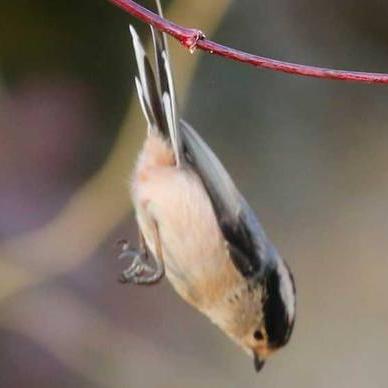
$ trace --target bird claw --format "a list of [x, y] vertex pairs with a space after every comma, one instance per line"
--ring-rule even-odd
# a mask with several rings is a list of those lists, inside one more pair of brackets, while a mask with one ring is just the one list
[[118, 259], [121, 260], [125, 258], [131, 259], [131, 262], [128, 268], [123, 271], [122, 272], [119, 277], [119, 283], [149, 284], [156, 283], [163, 275], [159, 268], [155, 268], [151, 266], [147, 263], [148, 256], [146, 251], [140, 251], [140, 252], [130, 248], [127, 242], [122, 248], [122, 252], [119, 254]]
[[128, 248], [128, 249], [122, 251], [118, 256], [118, 260], [120, 260], [120, 261], [127, 258], [134, 260], [137, 255], [139, 255], [139, 252], [134, 249], [132, 249]]
[[142, 279], [146, 279], [148, 275], [154, 271], [152, 267], [145, 263], [143, 257], [140, 255], [136, 255], [133, 260], [129, 267], [122, 272], [119, 279], [123, 283], [133, 283], [137, 284], [142, 283]]

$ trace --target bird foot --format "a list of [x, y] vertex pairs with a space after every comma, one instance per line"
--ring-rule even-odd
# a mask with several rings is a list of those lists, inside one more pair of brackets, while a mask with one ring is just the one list
[[124, 284], [126, 283], [143, 284], [153, 284], [159, 281], [164, 276], [164, 267], [155, 259], [155, 267], [149, 265], [149, 258], [146, 250], [136, 250], [130, 247], [129, 243], [124, 240], [121, 244], [121, 252], [118, 257], [119, 260], [130, 259], [130, 266], [122, 272], [119, 277], [119, 281]]

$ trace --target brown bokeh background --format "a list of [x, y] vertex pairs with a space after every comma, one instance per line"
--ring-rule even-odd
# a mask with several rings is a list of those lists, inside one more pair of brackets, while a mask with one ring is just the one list
[[[297, 281], [298, 315], [294, 335], [288, 347], [274, 357], [259, 375], [255, 375], [251, 360], [224, 336], [212, 324], [178, 298], [166, 281], [152, 288], [122, 286], [116, 282], [122, 264], [117, 262], [115, 242], [123, 237], [135, 241], [136, 234], [127, 187], [128, 177], [144, 135], [145, 124], [133, 91], [134, 62], [127, 28], [130, 21], [149, 39], [148, 29], [104, 0], [24, 0], [0, 4], [0, 387], [27, 387], [254, 387], [337, 388], [386, 387], [388, 354], [388, 87], [300, 78], [252, 68], [198, 52], [192, 55], [171, 41], [178, 93], [184, 114], [213, 147], [259, 215], [267, 231], [293, 269]], [[172, 0], [164, 3], [169, 18], [189, 27], [198, 27], [217, 41], [252, 52], [289, 61], [339, 68], [386, 72], [388, 60], [388, 3], [383, 1], [251, 0]], [[152, 7], [152, 0], [143, 3]]]

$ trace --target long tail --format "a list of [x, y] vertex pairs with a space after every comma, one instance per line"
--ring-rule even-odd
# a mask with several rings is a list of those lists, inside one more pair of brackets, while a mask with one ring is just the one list
[[[144, 47], [135, 29], [130, 24], [130, 31], [132, 38], [138, 70], [138, 76], [134, 77], [140, 103], [145, 117], [147, 121], [149, 133], [160, 133], [170, 140], [174, 153], [178, 167], [182, 161], [182, 145], [174, 86], [171, 69], [166, 39], [163, 33], [151, 27], [152, 34], [155, 53], [156, 73], [153, 70], [149, 60], [145, 52]], [[162, 17], [160, 1], [156, 0], [158, 11]]]

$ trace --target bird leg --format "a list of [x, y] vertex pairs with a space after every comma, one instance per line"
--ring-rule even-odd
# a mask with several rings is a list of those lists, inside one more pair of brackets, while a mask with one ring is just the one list
[[132, 260], [129, 267], [122, 272], [119, 280], [123, 283], [131, 283], [148, 285], [157, 283], [164, 275], [164, 266], [162, 256], [162, 252], [159, 231], [156, 222], [154, 222], [154, 232], [155, 250], [154, 265], [152, 266], [147, 263], [149, 260], [149, 253], [142, 233], [139, 230], [139, 250], [137, 251], [130, 248], [127, 244], [123, 244], [121, 253], [118, 259], [129, 258]]

